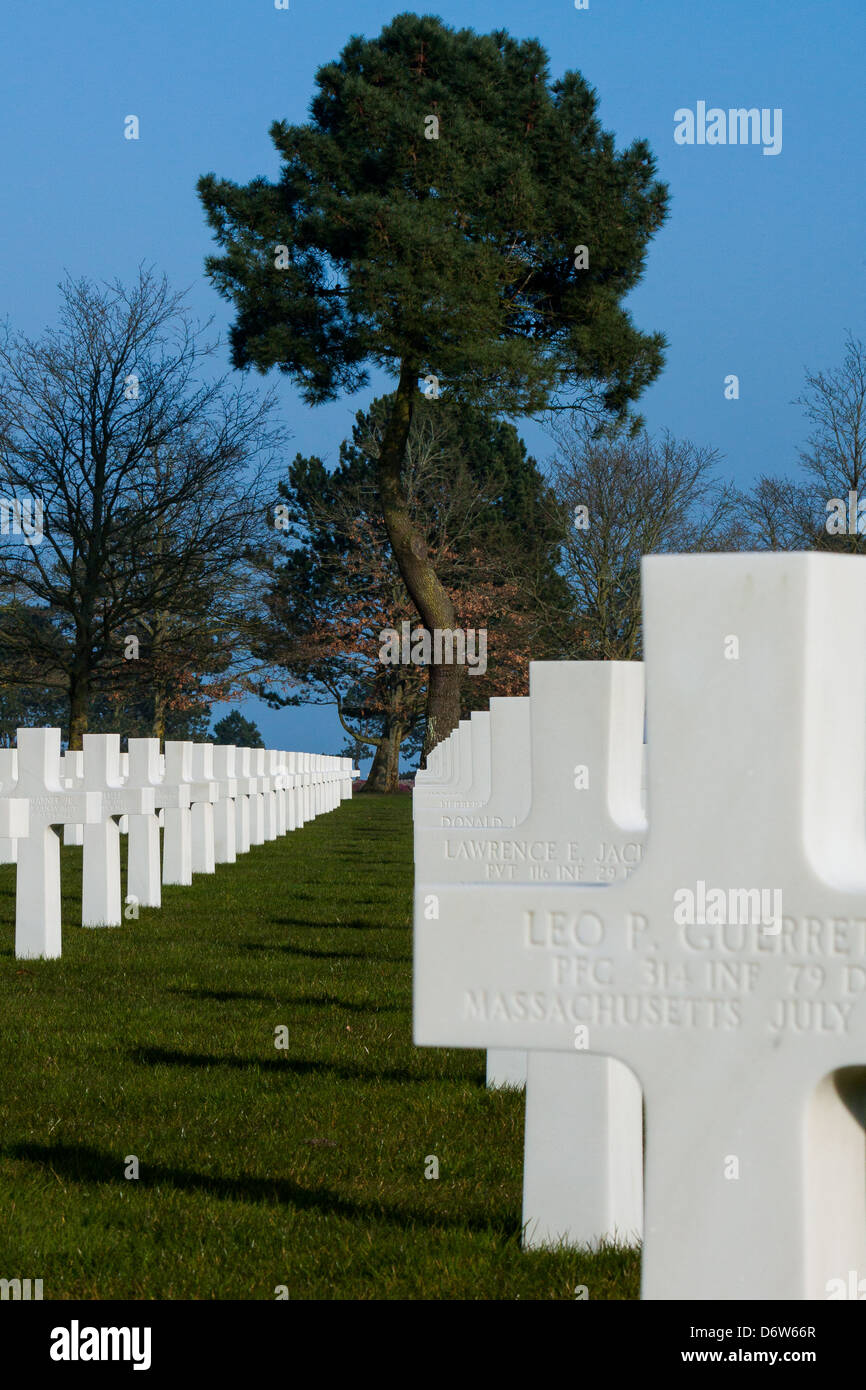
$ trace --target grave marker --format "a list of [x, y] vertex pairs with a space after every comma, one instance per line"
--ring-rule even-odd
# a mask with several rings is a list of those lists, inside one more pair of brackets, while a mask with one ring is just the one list
[[[587, 1028], [590, 1051], [620, 1058], [640, 1077], [646, 1104], [644, 1299], [821, 1299], [830, 1280], [866, 1265], [863, 1116], [866, 1111], [866, 831], [863, 790], [866, 773], [866, 566], [862, 557], [810, 553], [650, 557], [643, 562], [648, 728], [647, 806], [651, 830], [643, 860], [628, 879], [605, 887], [549, 883], [501, 885], [499, 913], [489, 912], [490, 886], [418, 885], [440, 896], [439, 921], [427, 920], [415, 901], [415, 1039], [420, 1045], [503, 1046], [570, 1053], [575, 1027]], [[783, 895], [783, 911], [763, 913], [762, 893]], [[738, 659], [729, 659], [731, 634], [738, 638]]]
[[[70, 790], [79, 791], [84, 790], [84, 756], [82, 750], [68, 750], [61, 757], [61, 779], [64, 786]], [[84, 826], [68, 824], [63, 827], [62, 837], [64, 845], [72, 845], [83, 846], [84, 840]]]
[[165, 741], [165, 783], [170, 787], [188, 787], [189, 806], [164, 806], [165, 828], [163, 842], [163, 885], [189, 886], [192, 881], [192, 805], [203, 802], [212, 802], [218, 798], [218, 789], [210, 779], [195, 780], [192, 773], [192, 743], [188, 741]]
[[215, 745], [213, 752], [213, 771], [221, 795], [214, 807], [214, 857], [216, 863], [235, 863], [237, 855], [236, 803], [238, 796], [238, 782], [235, 777], [236, 749], [234, 745]]
[[163, 780], [164, 764], [157, 738], [129, 738], [129, 767], [128, 786], [153, 790], [154, 797], [154, 811], [130, 815], [128, 830], [128, 895], [135, 898], [140, 906], [161, 907], [160, 820], [166, 808], [188, 811], [190, 806], [189, 786], [181, 783], [169, 784]]
[[195, 799], [191, 805], [191, 872], [211, 874], [215, 872], [215, 838], [214, 819], [215, 805], [219, 796], [219, 787], [214, 780], [213, 761], [214, 745], [207, 743], [193, 743], [191, 751], [191, 771], [193, 784], [207, 785], [211, 794]]
[[[101, 819], [101, 793], [93, 791], [69, 791], [62, 785], [60, 761], [61, 732], [59, 728], [21, 729], [17, 733], [17, 779], [14, 797], [29, 799], [29, 833], [26, 838], [18, 838], [17, 852], [15, 953], [17, 958], [58, 958], [61, 950], [60, 838], [56, 828], [68, 824], [96, 825]], [[20, 829], [7, 831], [15, 839], [24, 833]]]
[[301, 823], [300, 814], [301, 787], [300, 782], [301, 775], [299, 770], [298, 755], [293, 752], [286, 752], [286, 767], [288, 792], [287, 805], [287, 828], [289, 832], [299, 828]]
[[250, 774], [255, 784], [250, 797], [250, 846], [258, 846], [265, 843], [265, 803], [268, 787], [268, 780], [265, 775], [265, 749], [251, 749], [250, 754]]
[[[639, 860], [645, 828], [640, 799], [643, 717], [643, 669], [637, 662], [535, 662], [530, 665], [529, 721], [507, 731], [501, 719], [513, 702], [491, 703], [492, 778], [512, 794], [496, 793], [476, 811], [442, 818], [443, 830], [416, 829], [416, 861], [420, 878], [464, 882], [599, 881], [625, 876]], [[549, 1243], [590, 1244], [602, 1239], [638, 1240], [642, 1221], [641, 1088], [627, 1068], [608, 1058], [542, 1053], [513, 1053], [488, 1050], [488, 1084], [519, 1084], [521, 1071], [526, 1081], [523, 1207], [524, 1245], [529, 1248]], [[526, 810], [527, 784], [531, 782], [531, 804]]]
[[256, 788], [256, 780], [250, 775], [251, 759], [251, 750], [244, 748], [237, 748], [235, 753], [238, 796], [236, 802], [236, 854], [249, 853], [251, 843], [250, 832], [250, 799]]
[[288, 823], [288, 776], [286, 766], [286, 755], [285, 751], [278, 750], [271, 753], [271, 771], [274, 778], [275, 791], [274, 800], [276, 822], [275, 831], [277, 837], [281, 837], [287, 833]]
[[144, 815], [155, 813], [154, 794], [151, 788], [128, 788], [123, 785], [120, 775], [120, 737], [116, 734], [84, 734], [83, 739], [84, 790], [101, 794], [101, 817], [97, 823], [85, 823], [83, 828], [82, 891], [82, 925], [86, 927], [118, 926], [122, 924], [119, 818], [125, 814]]
[[[15, 749], [0, 749], [0, 793], [3, 797], [12, 796], [17, 778], [17, 753]], [[17, 863], [17, 842], [14, 838], [3, 836], [0, 840], [0, 863]]]

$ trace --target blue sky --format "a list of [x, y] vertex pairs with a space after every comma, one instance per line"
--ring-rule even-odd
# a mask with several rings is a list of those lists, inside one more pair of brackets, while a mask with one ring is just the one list
[[[670, 339], [666, 370], [640, 403], [649, 425], [720, 448], [728, 475], [744, 484], [762, 471], [792, 471], [806, 427], [795, 404], [806, 367], [830, 367], [841, 359], [845, 334], [864, 333], [866, 189], [861, 145], [866, 116], [862, 63], [866, 45], [866, 8], [847, 0], [729, 0], [722, 6], [686, 0], [593, 0], [580, 12], [570, 0], [444, 2], [419, 8], [455, 25], [539, 38], [549, 53], [552, 75], [577, 67], [600, 94], [600, 118], [621, 145], [646, 137], [673, 195], [669, 221], [652, 245], [644, 280], [628, 301], [637, 324]], [[3, 8], [0, 25], [5, 78], [0, 89], [0, 158], [5, 207], [0, 227], [0, 315], [33, 334], [54, 320], [62, 273], [129, 280], [142, 259], [165, 271], [175, 287], [189, 287], [191, 307], [225, 331], [232, 315], [202, 274], [211, 239], [194, 189], [199, 174], [210, 171], [241, 181], [278, 172], [267, 129], [274, 118], [305, 120], [316, 67], [336, 56], [350, 34], [374, 35], [405, 6], [362, 0], [291, 0], [287, 11], [266, 0], [151, 0], [137, 5], [116, 0], [42, 0]], [[782, 108], [782, 152], [766, 156], [759, 146], [677, 145], [673, 112], [701, 101], [709, 107]], [[278, 382], [282, 413], [293, 435], [290, 448], [335, 459], [340, 441], [375, 389], [313, 411], [304, 406], [289, 383]], [[343, 737], [329, 708], [271, 712], [251, 702], [243, 708], [273, 744], [304, 750], [337, 751]], [[522, 432], [537, 457], [550, 452], [544, 434], [529, 421]], [[140, 140], [123, 139], [123, 121], [130, 113], [140, 117]], [[740, 399], [724, 399], [724, 378], [739, 376]]]

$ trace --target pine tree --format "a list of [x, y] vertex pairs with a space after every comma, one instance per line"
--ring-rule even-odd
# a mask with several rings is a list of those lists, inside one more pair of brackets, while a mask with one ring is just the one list
[[[536, 41], [451, 29], [434, 17], [401, 14], [374, 39], [352, 38], [338, 60], [319, 68], [308, 124], [273, 123], [270, 133], [283, 162], [278, 183], [257, 178], [244, 187], [209, 175], [199, 181], [200, 198], [224, 255], [209, 257], [206, 270], [237, 311], [231, 337], [234, 365], [288, 373], [311, 406], [364, 386], [369, 366], [384, 367], [398, 380], [377, 466], [380, 503], [391, 546], [410, 595], [427, 628], [453, 628], [454, 606], [410, 517], [401, 466], [422, 377], [428, 390], [515, 417], [552, 406], [591, 408], [621, 419], [662, 367], [664, 339], [638, 331], [620, 303], [642, 274], [649, 239], [667, 216], [667, 189], [657, 181], [649, 145], [639, 140], [620, 153], [596, 117], [597, 96], [577, 71], [551, 82], [545, 51]], [[425, 752], [449, 732], [459, 716], [459, 683], [455, 666], [431, 669]]]
[[264, 748], [265, 744], [258, 728], [254, 722], [246, 719], [236, 709], [214, 724], [212, 739], [215, 743], [231, 745], [244, 748]]

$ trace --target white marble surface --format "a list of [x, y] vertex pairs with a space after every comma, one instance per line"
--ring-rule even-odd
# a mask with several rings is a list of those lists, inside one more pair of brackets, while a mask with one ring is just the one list
[[[866, 1048], [866, 807], [866, 560], [857, 556], [761, 554], [649, 557], [643, 565], [648, 726], [647, 808], [650, 830], [641, 864], [628, 879], [601, 886], [562, 883], [500, 884], [500, 911], [489, 912], [490, 885], [420, 884], [419, 893], [439, 892], [439, 920], [415, 917], [415, 1040], [422, 1045], [502, 1046], [569, 1053], [576, 1025], [587, 1026], [590, 1051], [628, 1063], [643, 1085], [646, 1108], [644, 1299], [824, 1299], [828, 1281], [866, 1267], [865, 1133], [852, 1114], [864, 1115], [863, 1053]], [[687, 890], [699, 899], [701, 883], [718, 890], [708, 922], [677, 920]], [[779, 921], [746, 921], [749, 891], [783, 894]]]

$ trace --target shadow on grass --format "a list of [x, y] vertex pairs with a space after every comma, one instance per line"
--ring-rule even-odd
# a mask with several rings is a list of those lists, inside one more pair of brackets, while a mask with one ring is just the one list
[[332, 929], [373, 930], [380, 930], [400, 926], [389, 920], [383, 921], [354, 919], [346, 921], [324, 922], [319, 918], [302, 919], [297, 917], [290, 918], [278, 917], [272, 917], [267, 919], [276, 926], [280, 926], [299, 929], [313, 929], [318, 931]]
[[403, 1005], [381, 1005], [373, 1001], [361, 1003], [342, 999], [331, 995], [320, 995], [280, 996], [275, 994], [255, 991], [211, 990], [199, 989], [171, 989], [170, 993], [178, 994], [202, 1000], [210, 1000], [218, 1002], [230, 1002], [236, 1000], [255, 1000], [267, 1002], [282, 1006], [297, 1005], [316, 1008], [327, 1007], [356, 1013], [371, 1012], [379, 1014], [401, 1012]]
[[289, 944], [268, 945], [263, 943], [240, 943], [240, 949], [261, 952], [280, 952], [303, 958], [330, 960], [346, 960], [392, 962], [406, 962], [412, 959], [409, 954], [391, 954], [384, 952], [362, 951], [336, 951], [320, 950], [310, 947], [300, 947]]
[[486, 1078], [480, 1075], [467, 1075], [456, 1078], [451, 1074], [445, 1076], [435, 1072], [410, 1070], [406, 1068], [380, 1069], [374, 1066], [366, 1067], [352, 1063], [333, 1063], [300, 1059], [244, 1057], [191, 1053], [153, 1047], [133, 1049], [128, 1055], [136, 1064], [147, 1066], [170, 1066], [200, 1069], [228, 1069], [233, 1070], [284, 1073], [300, 1077], [328, 1076], [349, 1081], [391, 1081], [402, 1084], [458, 1080], [478, 1085], [480, 1089], [486, 1090]]
[[282, 1001], [285, 1004], [295, 1004], [312, 1008], [327, 1007], [359, 1013], [387, 1014], [405, 1012], [406, 1004], [384, 1005], [375, 1001], [359, 1002], [344, 1000], [334, 996], [326, 995], [303, 995], [301, 996], [291, 996]]
[[220, 1002], [228, 1002], [236, 1000], [256, 1000], [277, 1003], [281, 1002], [276, 995], [257, 991], [189, 989], [171, 988], [166, 992], [202, 1000], [210, 1000]]
[[[519, 1240], [520, 1222], [501, 1216], [488, 1217], [473, 1213], [458, 1219], [418, 1209], [400, 1209], [379, 1203], [350, 1200], [327, 1188], [306, 1188], [288, 1178], [215, 1177], [179, 1168], [144, 1162], [137, 1183], [143, 1187], [169, 1186], [183, 1192], [199, 1192], [222, 1199], [287, 1206], [299, 1210], [315, 1210], [357, 1221], [378, 1223], [405, 1228], [456, 1229], [491, 1232], [507, 1240]], [[122, 1162], [118, 1155], [83, 1145], [20, 1143], [0, 1151], [7, 1158], [39, 1165], [59, 1178], [78, 1183], [116, 1186], [122, 1181]]]

